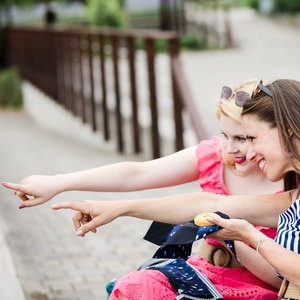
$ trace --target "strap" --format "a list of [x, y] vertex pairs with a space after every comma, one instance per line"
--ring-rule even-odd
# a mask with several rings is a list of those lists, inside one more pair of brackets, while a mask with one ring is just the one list
[[280, 300], [283, 298], [289, 298], [296, 299], [300, 299], [300, 289], [292, 283], [285, 279], [284, 279], [281, 285], [278, 295], [278, 300]]

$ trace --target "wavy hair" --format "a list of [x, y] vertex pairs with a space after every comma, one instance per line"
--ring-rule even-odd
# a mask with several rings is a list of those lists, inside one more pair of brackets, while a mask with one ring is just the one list
[[300, 138], [300, 82], [289, 79], [280, 79], [266, 85], [268, 89], [272, 92], [272, 98], [261, 91], [252, 99], [247, 100], [244, 105], [241, 115], [253, 115], [260, 121], [268, 123], [269, 128], [277, 128], [282, 149], [287, 149], [291, 154], [288, 158], [292, 166], [295, 168], [296, 172], [291, 171], [284, 175], [284, 188], [287, 190], [298, 188], [300, 176], [299, 177], [300, 170], [299, 166], [300, 158], [300, 154], [298, 149]]

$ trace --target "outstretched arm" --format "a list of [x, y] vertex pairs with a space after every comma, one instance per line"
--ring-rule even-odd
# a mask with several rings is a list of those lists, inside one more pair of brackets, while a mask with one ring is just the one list
[[[157, 198], [134, 200], [104, 201], [86, 201], [82, 203], [70, 202], [59, 203], [52, 206], [53, 209], [69, 208], [78, 211], [74, 218], [76, 230], [81, 229], [84, 234], [92, 229], [106, 224], [121, 216], [126, 216], [175, 224], [184, 223], [190, 221], [199, 213], [213, 211], [220, 211], [228, 215], [232, 218], [240, 218], [245, 219], [254, 224], [271, 227], [277, 227], [278, 215], [287, 209], [290, 204], [290, 192], [273, 195], [249, 196], [228, 196], [212, 194], [213, 193], [198, 192], [200, 193], [194, 193]], [[80, 224], [83, 214], [90, 215], [91, 219], [88, 223], [82, 226]]]
[[6, 187], [15, 190], [16, 195], [24, 201], [20, 207], [28, 207], [44, 203], [62, 192], [74, 190], [85, 191], [108, 192], [125, 192], [164, 187], [181, 184], [197, 180], [199, 175], [197, 164], [196, 146], [183, 150], [162, 158], [143, 162], [123, 162], [77, 172], [50, 176], [36, 175], [25, 178], [19, 184], [11, 183], [1, 183]]
[[[212, 237], [221, 240], [234, 240], [247, 242], [255, 248], [260, 242], [259, 251], [260, 255], [278, 272], [295, 284], [300, 286], [300, 273], [297, 262], [300, 263], [300, 255], [285, 249], [269, 239], [265, 240], [266, 236], [252, 225], [249, 222], [264, 226], [272, 227], [276, 227], [278, 219], [278, 215], [286, 210], [291, 205], [291, 195], [289, 191], [284, 193], [275, 195], [251, 196], [229, 196], [217, 195], [209, 193], [194, 193], [153, 199], [108, 201], [97, 201], [87, 200], [83, 203], [69, 202], [58, 203], [52, 206], [53, 209], [70, 208], [77, 211], [73, 218], [74, 225], [77, 235], [83, 236], [90, 231], [95, 232], [96, 228], [106, 224], [121, 216], [127, 216], [176, 224], [180, 223], [184, 223], [194, 218], [198, 213], [219, 210], [229, 215], [233, 219], [227, 220], [215, 217], [207, 217], [208, 220], [223, 227], [223, 229], [212, 234]], [[279, 287], [279, 282], [274, 271], [267, 281], [274, 286]]]

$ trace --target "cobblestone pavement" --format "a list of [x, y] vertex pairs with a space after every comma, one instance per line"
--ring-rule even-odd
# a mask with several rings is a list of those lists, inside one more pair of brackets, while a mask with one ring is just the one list
[[[179, 188], [133, 193], [98, 193], [72, 192], [62, 194], [42, 206], [20, 210], [17, 208], [20, 202], [11, 191], [0, 187], [0, 220], [1, 230], [8, 246], [11, 250], [11, 256], [16, 268], [16, 274], [19, 279], [27, 300], [49, 300], [106, 299], [105, 285], [113, 278], [117, 278], [130, 271], [134, 270], [154, 253], [156, 247], [141, 239], [150, 223], [146, 221], [129, 218], [122, 218], [110, 224], [99, 229], [97, 234], [90, 234], [83, 238], [77, 237], [74, 232], [71, 218], [73, 214], [71, 211], [52, 211], [50, 207], [53, 203], [64, 200], [109, 199], [152, 197], [180, 192]], [[53, 174], [85, 169], [130, 158], [108, 153], [101, 153], [97, 150], [61, 137], [49, 134], [41, 129], [22, 111], [0, 111], [0, 139], [1, 143], [0, 152], [1, 157], [0, 180], [5, 181], [18, 182], [30, 174]], [[183, 191], [195, 190], [195, 186], [187, 185]], [[22, 300], [14, 298], [0, 298], [4, 300]], [[0, 274], [2, 278], [4, 269]]]

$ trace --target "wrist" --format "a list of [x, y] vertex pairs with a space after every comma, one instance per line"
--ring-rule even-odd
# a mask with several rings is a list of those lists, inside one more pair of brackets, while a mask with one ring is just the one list
[[66, 179], [64, 174], [57, 174], [52, 176], [52, 182], [54, 186], [55, 192], [57, 194], [67, 191], [71, 190], [72, 188], [68, 186], [68, 180]]
[[261, 240], [268, 237], [267, 236], [253, 226], [252, 224], [248, 223], [248, 225], [249, 225], [245, 231], [244, 235], [244, 239], [242, 241], [250, 245], [251, 245], [255, 250], [257, 246], [260, 240]]
[[260, 247], [263, 247], [265, 243], [270, 241], [274, 241], [274, 240], [268, 237], [263, 237], [265, 238], [260, 239], [258, 243], [257, 242], [256, 250], [257, 254], [261, 255], [260, 252]]

